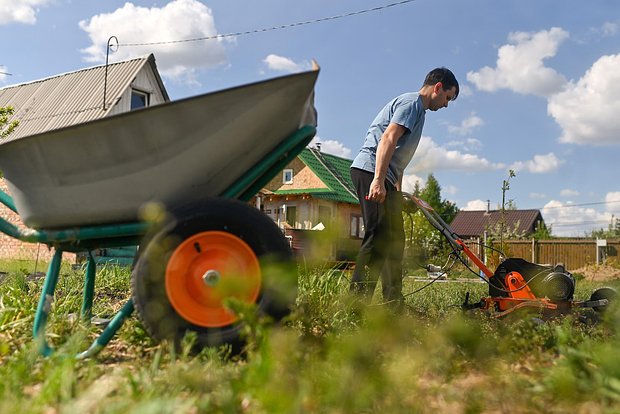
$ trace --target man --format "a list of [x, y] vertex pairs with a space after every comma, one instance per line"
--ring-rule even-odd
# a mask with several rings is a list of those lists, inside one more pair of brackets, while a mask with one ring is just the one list
[[448, 106], [449, 102], [457, 98], [459, 91], [459, 85], [453, 73], [442, 66], [429, 72], [420, 90], [416, 93], [406, 93], [391, 100], [377, 115], [369, 128], [363, 145], [351, 167], [351, 175], [361, 206], [365, 229], [365, 234], [358, 256], [351, 283], [351, 292], [361, 293], [370, 299], [375, 289], [379, 274], [381, 276], [384, 300], [397, 308], [403, 305], [402, 286], [402, 263], [405, 241], [403, 225], [401, 188], [404, 170], [412, 158], [420, 140], [427, 110], [435, 111]]

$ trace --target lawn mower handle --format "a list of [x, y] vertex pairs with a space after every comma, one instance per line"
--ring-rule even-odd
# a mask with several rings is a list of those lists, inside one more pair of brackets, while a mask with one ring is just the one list
[[461, 239], [428, 203], [412, 194], [405, 192], [401, 192], [403, 196], [406, 210], [414, 212], [419, 209], [424, 215], [431, 225], [441, 232], [443, 236], [447, 239], [454, 248], [459, 251], [463, 250], [463, 244], [457, 241]]
[[448, 241], [457, 252], [464, 252], [487, 277], [491, 277], [494, 273], [489, 270], [484, 264], [465, 244], [457, 233], [452, 230], [452, 229], [427, 202], [419, 198], [412, 194], [405, 192], [401, 192], [405, 203], [405, 210], [413, 212], [420, 210], [432, 226], [436, 228]]

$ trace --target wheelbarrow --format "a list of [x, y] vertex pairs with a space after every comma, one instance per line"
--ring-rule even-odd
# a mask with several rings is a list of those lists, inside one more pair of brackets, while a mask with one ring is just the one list
[[[288, 313], [296, 295], [297, 274], [288, 242], [274, 222], [247, 202], [298, 155], [315, 135], [316, 113], [313, 103], [314, 86], [319, 72], [318, 67], [313, 70], [185, 99], [40, 134], [0, 143], [0, 166], [12, 196], [0, 191], [0, 202], [19, 215], [28, 228], [22, 229], [0, 218], [0, 231], [21, 241], [47, 244], [54, 252], [47, 271], [34, 321], [33, 334], [44, 356], [54, 351], [46, 339], [46, 326], [52, 307], [63, 252], [85, 253], [87, 258], [81, 313], [86, 322], [91, 319], [95, 285], [96, 264], [92, 253], [95, 249], [139, 245], [138, 254], [131, 276], [131, 297], [87, 350], [79, 354], [80, 358], [91, 357], [104, 348], [135, 309], [146, 331], [155, 339], [178, 341], [188, 332], [195, 332], [199, 346], [212, 346], [239, 341], [242, 324], [228, 305], [231, 299], [254, 305], [257, 311], [278, 320]], [[148, 220], [154, 210], [163, 220]]]

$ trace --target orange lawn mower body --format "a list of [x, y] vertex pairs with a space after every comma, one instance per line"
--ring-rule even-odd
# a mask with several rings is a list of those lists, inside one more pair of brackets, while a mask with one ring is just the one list
[[615, 290], [606, 286], [595, 290], [588, 301], [576, 301], [573, 297], [575, 289], [575, 278], [560, 264], [552, 267], [535, 264], [519, 258], [507, 258], [500, 263], [495, 271], [491, 271], [479, 257], [473, 252], [428, 203], [414, 195], [403, 193], [406, 211], [421, 211], [427, 219], [448, 241], [459, 260], [469, 267], [462, 256], [469, 258], [480, 271], [477, 275], [489, 284], [489, 295], [474, 303], [469, 303], [469, 292], [462, 307], [467, 310], [476, 309], [487, 311], [495, 317], [500, 318], [520, 309], [538, 310], [543, 316], [565, 315], [575, 308], [591, 308], [599, 312], [604, 311], [616, 296]]

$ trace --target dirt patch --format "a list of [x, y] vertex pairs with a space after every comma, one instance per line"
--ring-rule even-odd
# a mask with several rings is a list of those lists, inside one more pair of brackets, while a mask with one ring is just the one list
[[574, 274], [579, 274], [583, 276], [586, 280], [593, 281], [607, 281], [616, 279], [620, 279], [620, 268], [612, 266], [604, 265], [588, 265], [581, 268], [570, 271]]

